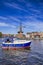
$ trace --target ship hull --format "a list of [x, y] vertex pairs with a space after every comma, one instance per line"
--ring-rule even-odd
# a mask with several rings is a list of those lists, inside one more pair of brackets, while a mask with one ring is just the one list
[[17, 44], [9, 43], [11, 44], [7, 43], [3, 43], [2, 46], [3, 49], [12, 49], [16, 50], [17, 49], [21, 49], [30, 48], [31, 41], [26, 43], [20, 44], [19, 43]]

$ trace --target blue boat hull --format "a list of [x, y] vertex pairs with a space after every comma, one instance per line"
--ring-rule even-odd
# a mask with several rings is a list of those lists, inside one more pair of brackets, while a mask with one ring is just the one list
[[30, 47], [31, 42], [27, 42], [29, 43], [19, 44], [20, 43], [16, 44], [11, 43], [13, 44], [2, 44], [2, 48], [5, 49], [11, 48], [14, 49], [25, 48]]

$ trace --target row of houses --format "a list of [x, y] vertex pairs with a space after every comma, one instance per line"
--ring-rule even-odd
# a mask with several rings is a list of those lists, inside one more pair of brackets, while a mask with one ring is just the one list
[[43, 39], [43, 32], [29, 32], [31, 33], [27, 33], [26, 36], [27, 38], [34, 39], [36, 38]]
[[25, 34], [21, 33], [15, 34], [2, 34], [2, 37], [15, 37], [22, 38], [33, 39], [38, 38], [43, 39], [43, 32], [29, 32]]
[[14, 34], [2, 34], [2, 37], [14, 37]]

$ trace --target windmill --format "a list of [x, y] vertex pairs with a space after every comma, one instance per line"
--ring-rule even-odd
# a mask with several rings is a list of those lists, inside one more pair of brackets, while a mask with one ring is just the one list
[[25, 34], [24, 36], [22, 29], [23, 27], [21, 22], [20, 22], [18, 34], [16, 36], [17, 38], [21, 38], [24, 39], [25, 38]]
[[18, 33], [23, 33], [22, 28], [22, 23], [20, 22], [19, 30]]

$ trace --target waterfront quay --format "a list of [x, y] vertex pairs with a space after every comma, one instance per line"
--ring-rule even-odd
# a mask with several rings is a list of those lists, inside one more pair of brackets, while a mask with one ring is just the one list
[[24, 39], [24, 38], [27, 39], [43, 39], [43, 32], [27, 32], [26, 34], [22, 33], [14, 34], [2, 34], [2, 37], [16, 37]]

